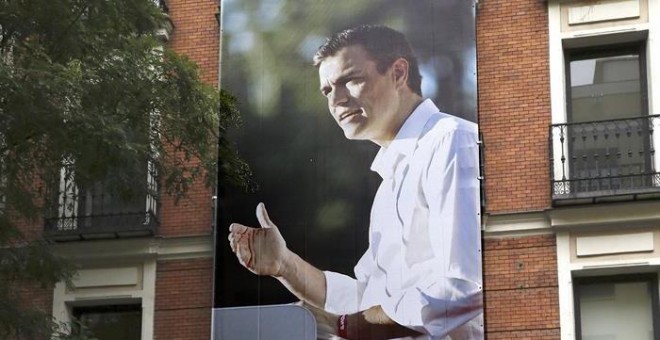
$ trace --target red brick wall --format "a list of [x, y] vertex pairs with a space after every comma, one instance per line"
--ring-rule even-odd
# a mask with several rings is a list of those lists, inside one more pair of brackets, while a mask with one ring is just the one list
[[16, 285], [14, 293], [31, 309], [44, 311], [51, 314], [53, 306], [53, 298], [52, 293], [55, 286], [49, 285], [43, 287], [38, 283], [30, 282], [26, 283], [24, 282]]
[[480, 2], [477, 17], [478, 86], [479, 92], [479, 122], [484, 141], [485, 190], [488, 213], [496, 213], [539, 210], [550, 206], [549, 164], [548, 147], [548, 127], [551, 122], [549, 80], [548, 47], [548, 15], [546, 2], [537, 0], [489, 0]]
[[[213, 270], [212, 259], [201, 258], [186, 260], [158, 261], [157, 266], [155, 311], [154, 320], [154, 340], [175, 340], [179, 339], [192, 340], [210, 340], [212, 298], [213, 284], [212, 280]], [[198, 64], [202, 80], [217, 87], [218, 82], [219, 52], [219, 26], [215, 16], [218, 11], [218, 2], [214, 0], [169, 0], [168, 5], [174, 27], [169, 46], [178, 53], [185, 55]], [[161, 223], [159, 234], [166, 237], [173, 237], [191, 235], [212, 235], [212, 191], [201, 183], [197, 183], [188, 190], [187, 197], [175, 204], [173, 197], [163, 196], [160, 213]]]
[[155, 311], [154, 322], [154, 340], [175, 340], [179, 339], [192, 340], [210, 340], [212, 297], [212, 259], [191, 259], [189, 260], [158, 261], [157, 266]]
[[[217, 87], [218, 81], [219, 53], [219, 26], [215, 15], [219, 12], [217, 0], [171, 0], [168, 2], [170, 15], [174, 25], [174, 29], [168, 45], [179, 54], [185, 55], [198, 64], [202, 80]], [[160, 234], [167, 237], [176, 236], [211, 234], [212, 212], [211, 189], [204, 187], [203, 183], [197, 183], [189, 191], [187, 197], [175, 205], [174, 198], [162, 195], [160, 215], [161, 221]]]
[[548, 235], [498, 239], [485, 239], [484, 279], [486, 330], [488, 339], [559, 339], [559, 316], [555, 234]]
[[169, 42], [169, 46], [179, 53], [187, 56], [198, 64], [202, 73], [202, 78], [206, 83], [217, 85], [218, 79], [219, 55], [219, 25], [215, 15], [219, 13], [218, 0], [168, 0], [169, 13], [174, 25], [173, 33]]

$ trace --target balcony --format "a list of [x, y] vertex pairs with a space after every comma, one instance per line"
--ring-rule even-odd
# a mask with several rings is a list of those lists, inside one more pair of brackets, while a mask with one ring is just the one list
[[53, 241], [74, 241], [78, 240], [141, 237], [155, 235], [159, 222], [157, 213], [158, 203], [157, 189], [155, 176], [147, 175], [145, 171], [136, 178], [133, 188], [139, 188], [130, 194], [123, 197], [113, 191], [106, 185], [98, 183], [85, 187], [75, 182], [73, 174], [67, 174], [63, 167], [58, 196], [49, 218], [45, 218], [45, 235]]
[[551, 125], [549, 133], [551, 188], [553, 204], [558, 205], [565, 204], [588, 203], [612, 200], [630, 200], [654, 197], [660, 197], [660, 165], [655, 156], [655, 150], [660, 144], [660, 136], [654, 133], [660, 126], [660, 115], [651, 115], [643, 117], [589, 122], [558, 124]]

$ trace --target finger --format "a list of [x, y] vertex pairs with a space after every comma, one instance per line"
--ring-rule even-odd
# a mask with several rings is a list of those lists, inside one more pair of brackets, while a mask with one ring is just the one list
[[260, 203], [257, 205], [256, 214], [257, 218], [262, 228], [277, 228], [275, 224], [271, 221], [266, 210], [264, 203]]
[[237, 234], [235, 235], [240, 235], [246, 232], [251, 229], [251, 228], [241, 224], [237, 223], [232, 223], [229, 228], [230, 233]]
[[235, 252], [240, 264], [245, 267], [251, 270], [250, 266], [252, 261], [252, 254], [246, 242], [239, 242], [236, 246], [236, 252]]
[[228, 236], [228, 240], [232, 251], [235, 253], [236, 253], [236, 241], [233, 234], [231, 232]]

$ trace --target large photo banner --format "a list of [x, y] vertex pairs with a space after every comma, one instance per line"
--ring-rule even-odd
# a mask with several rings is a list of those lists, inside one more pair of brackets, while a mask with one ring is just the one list
[[475, 3], [469, 0], [223, 0], [221, 6], [221, 87], [236, 97], [243, 121], [229, 136], [253, 173], [249, 191], [219, 186], [217, 227], [214, 307], [219, 309], [297, 303], [305, 306], [315, 316], [318, 328], [346, 339], [357, 338], [356, 332], [382, 338], [401, 337], [483, 339], [482, 287], [475, 33]]

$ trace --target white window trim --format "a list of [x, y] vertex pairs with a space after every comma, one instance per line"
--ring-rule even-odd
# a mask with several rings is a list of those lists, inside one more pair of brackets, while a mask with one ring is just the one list
[[56, 322], [61, 323], [67, 323], [72, 321], [70, 305], [83, 301], [87, 305], [104, 305], [111, 304], [116, 301], [121, 304], [128, 299], [133, 300], [138, 300], [141, 302], [142, 314], [141, 340], [152, 340], [154, 336], [155, 289], [156, 279], [156, 258], [148, 259], [141, 263], [142, 270], [141, 285], [121, 289], [99, 288], [85, 292], [79, 292], [73, 291], [67, 288], [65, 282], [58, 282], [55, 286], [53, 296], [53, 316]]
[[[551, 118], [553, 124], [567, 123], [566, 102], [566, 84], [563, 40], [612, 33], [609, 29], [602, 29], [579, 32], [561, 33], [560, 1], [548, 1], [550, 94], [551, 98]], [[566, 231], [558, 231], [556, 238], [560, 329], [560, 339], [565, 340], [575, 340], [575, 324], [572, 274], [589, 268], [588, 264], [572, 265], [570, 257], [570, 233]], [[631, 25], [630, 27], [621, 27], [619, 31], [648, 30], [647, 45], [646, 49], [648, 105], [650, 114], [660, 114], [660, 79], [660, 47], [660, 1], [648, 1], [648, 24]], [[594, 263], [595, 266], [605, 266], [611, 268], [622, 268], [641, 265], [660, 266], [660, 259], [650, 259], [651, 263], [627, 263], [631, 261], [614, 261]], [[562, 180], [561, 159], [554, 157], [554, 171], [552, 175], [554, 180]], [[558, 140], [553, 139], [553, 155], [561, 155], [562, 147]], [[655, 133], [653, 143], [655, 150], [660, 150], [660, 133]], [[655, 169], [660, 169], [660, 156], [656, 156], [655, 163]], [[564, 149], [565, 155], [568, 149]]]
[[[548, 3], [548, 12], [549, 18], [548, 22], [549, 30], [549, 54], [551, 109], [551, 118], [553, 124], [559, 124], [567, 122], [565, 90], [565, 77], [564, 52], [562, 44], [560, 3], [554, 1]], [[553, 157], [554, 180], [562, 180], [562, 163], [560, 157]], [[553, 138], [553, 155], [562, 155], [562, 146], [558, 138]], [[567, 154], [567, 148], [564, 144], [564, 154]]]
[[[649, 33], [647, 47], [647, 71], [649, 102], [649, 112], [656, 114], [660, 114], [660, 100], [656, 99], [660, 97], [660, 63], [657, 61], [660, 60], [660, 3], [657, 1], [649, 1], [649, 21], [648, 25], [649, 29]], [[660, 150], [660, 133], [656, 133], [653, 140], [654, 150]], [[656, 153], [655, 160], [655, 169], [660, 169], [660, 154]], [[656, 126], [654, 131], [660, 131], [660, 126]]]
[[74, 163], [71, 159], [65, 158], [62, 162], [62, 167], [60, 171], [60, 177], [58, 193], [58, 204], [57, 227], [57, 231], [70, 230], [77, 230], [77, 221], [76, 217], [78, 209], [78, 189], [75, 183], [75, 174], [72, 168]]
[[559, 305], [560, 331], [561, 340], [575, 340], [575, 328], [574, 305], [573, 294], [572, 275], [570, 267], [570, 236], [567, 230], [562, 232], [557, 232], [556, 241], [557, 263], [557, 270]]

